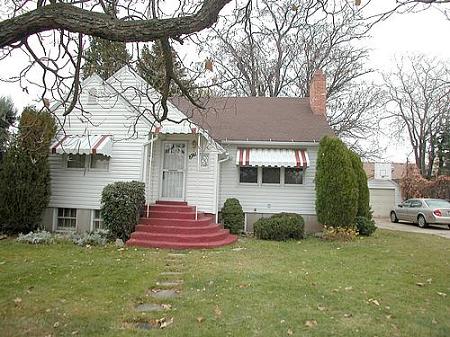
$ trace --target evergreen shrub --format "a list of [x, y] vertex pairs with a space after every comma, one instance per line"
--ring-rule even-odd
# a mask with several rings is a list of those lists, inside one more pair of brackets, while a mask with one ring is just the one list
[[49, 149], [56, 130], [54, 119], [49, 113], [40, 111], [27, 107], [21, 114], [18, 133], [3, 159], [2, 166], [0, 170], [0, 230], [9, 233], [27, 233], [36, 229], [39, 225], [43, 211], [47, 207], [50, 196], [50, 176], [48, 160]]
[[223, 208], [221, 209], [222, 220], [225, 228], [229, 229], [231, 234], [240, 234], [244, 229], [244, 224], [245, 218], [242, 207], [238, 199], [234, 198], [230, 198], [225, 201]]
[[145, 187], [144, 183], [136, 181], [132, 181], [130, 182], [115, 182], [106, 186], [103, 190], [101, 199], [102, 205], [101, 212], [104, 222], [105, 227], [109, 230], [111, 239], [115, 239], [119, 238], [124, 241], [128, 240], [138, 222], [139, 214], [145, 203]]
[[298, 240], [304, 238], [304, 220], [301, 215], [293, 213], [279, 213], [267, 218], [260, 218], [254, 225], [254, 234], [259, 239], [265, 240], [284, 241], [292, 239]]
[[348, 227], [353, 226], [358, 209], [358, 184], [356, 175], [353, 169], [352, 162], [348, 149], [342, 141], [336, 138], [326, 136], [321, 140], [318, 152], [315, 182], [316, 192], [316, 211], [319, 222], [325, 226], [342, 227]]
[[375, 224], [375, 221], [370, 218], [359, 216], [357, 217], [356, 218], [356, 225], [359, 235], [365, 236], [369, 236], [373, 234], [377, 228]]

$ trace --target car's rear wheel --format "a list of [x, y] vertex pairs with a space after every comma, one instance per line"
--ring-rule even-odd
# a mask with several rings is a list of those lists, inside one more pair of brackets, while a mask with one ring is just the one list
[[398, 219], [395, 212], [393, 210], [390, 214], [390, 218], [391, 222], [396, 223], [398, 222]]
[[417, 219], [418, 223], [418, 226], [421, 228], [425, 228], [427, 227], [427, 223], [425, 217], [423, 215], [419, 215]]

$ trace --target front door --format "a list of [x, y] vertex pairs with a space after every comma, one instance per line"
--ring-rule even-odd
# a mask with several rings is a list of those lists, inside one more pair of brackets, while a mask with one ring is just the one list
[[186, 170], [186, 163], [187, 145], [183, 142], [164, 142], [163, 146], [162, 185], [161, 198], [171, 200], [184, 200], [184, 194]]

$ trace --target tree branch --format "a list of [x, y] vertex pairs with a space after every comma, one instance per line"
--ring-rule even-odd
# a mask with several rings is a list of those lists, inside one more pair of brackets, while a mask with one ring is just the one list
[[136, 42], [152, 41], [156, 39], [171, 37], [176, 37], [200, 31], [211, 26], [216, 21], [220, 10], [232, 0], [205, 0], [201, 8], [194, 15], [164, 19], [153, 19], [147, 20], [125, 21], [112, 17], [108, 14], [90, 11], [65, 3], [58, 3], [47, 5], [9, 19], [0, 22], [0, 48], [6, 47], [37, 33], [51, 30], [60, 29], [75, 33], [81, 33], [87, 35], [99, 37], [113, 41]]

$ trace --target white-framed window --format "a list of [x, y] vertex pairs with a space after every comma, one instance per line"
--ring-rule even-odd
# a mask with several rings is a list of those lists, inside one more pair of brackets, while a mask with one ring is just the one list
[[257, 184], [258, 182], [258, 167], [245, 166], [241, 166], [239, 169], [239, 182], [242, 183]]
[[262, 183], [265, 184], [280, 184], [281, 182], [281, 169], [278, 167], [262, 167]]
[[284, 184], [287, 185], [296, 185], [303, 184], [304, 176], [304, 169], [302, 168], [295, 168], [288, 167], [284, 168]]
[[66, 158], [67, 158], [66, 162], [67, 164], [66, 168], [85, 168], [86, 162], [86, 155], [82, 154], [68, 154]]
[[76, 228], [77, 210], [78, 209], [72, 208], [58, 208], [57, 219], [57, 229], [64, 230], [72, 230]]
[[92, 213], [92, 229], [94, 230], [99, 229], [103, 229], [104, 227], [103, 223], [103, 219], [101, 215], [101, 211], [99, 210], [93, 210]]
[[90, 156], [90, 169], [106, 170], [106, 172], [109, 168], [109, 163], [110, 157], [100, 154], [93, 154], [91, 155]]
[[200, 158], [200, 163], [202, 168], [206, 168], [209, 167], [209, 157], [210, 159], [209, 153], [201, 153]]

